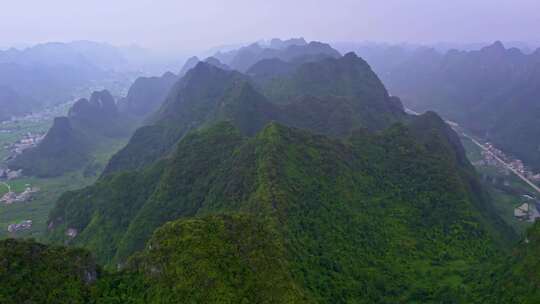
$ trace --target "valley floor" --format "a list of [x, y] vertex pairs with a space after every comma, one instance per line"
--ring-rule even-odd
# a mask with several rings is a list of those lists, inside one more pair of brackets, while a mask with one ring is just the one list
[[517, 208], [526, 202], [533, 206], [535, 205], [534, 201], [538, 194], [531, 186], [515, 174], [508, 170], [502, 170], [497, 166], [482, 164], [482, 160], [481, 147], [475, 144], [469, 137], [461, 136], [462, 143], [467, 152], [467, 156], [480, 176], [484, 186], [490, 195], [492, 203], [499, 216], [519, 234], [522, 235], [533, 223], [529, 220], [525, 220], [517, 218], [514, 213]]
[[[0, 123], [0, 171], [5, 172], [0, 179], [0, 239], [11, 237], [30, 237], [40, 240], [46, 230], [46, 223], [50, 211], [61, 194], [67, 191], [78, 189], [91, 184], [98, 178], [99, 172], [88, 173], [83, 170], [68, 173], [58, 177], [48, 178], [41, 178], [20, 176], [8, 179], [5, 173], [6, 163], [11, 155], [15, 153], [15, 149], [31, 134], [45, 134], [52, 124], [54, 117], [65, 115], [71, 103], [67, 103], [41, 112]], [[103, 168], [111, 155], [124, 146], [126, 140], [120, 140], [105, 147], [94, 154], [94, 164]], [[12, 198], [8, 199], [7, 193], [12, 192]], [[22, 193], [29, 192], [27, 197]]]

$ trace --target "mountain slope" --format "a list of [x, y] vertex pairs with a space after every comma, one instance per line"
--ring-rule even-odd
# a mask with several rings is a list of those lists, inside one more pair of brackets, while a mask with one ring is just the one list
[[[328, 59], [296, 65], [293, 74], [268, 83], [252, 84], [250, 77], [235, 71], [226, 71], [206, 63], [200, 63], [186, 74], [174, 87], [160, 109], [151, 119], [149, 124], [137, 130], [127, 146], [112, 158], [105, 171], [105, 175], [120, 170], [140, 168], [170, 152], [172, 148], [189, 130], [213, 123], [218, 119], [229, 119], [239, 123], [235, 118], [235, 113], [224, 113], [231, 110], [234, 103], [242, 103], [234, 108], [243, 112], [244, 117], [255, 115], [252, 119], [259, 119], [258, 123], [249, 126], [250, 130], [239, 125], [241, 131], [251, 134], [257, 131], [266, 123], [272, 120], [295, 126], [333, 135], [348, 135], [353, 128], [363, 127], [373, 130], [380, 130], [406, 117], [399, 99], [389, 96], [384, 86], [366, 63], [352, 53], [338, 59]], [[324, 120], [320, 121], [314, 120], [317, 115]], [[269, 103], [281, 104], [283, 106], [276, 106]], [[250, 113], [245, 112], [248, 108], [252, 109]]]
[[[112, 159], [107, 170], [93, 186], [63, 194], [51, 214], [48, 223], [48, 236], [50, 241], [88, 248], [108, 269], [121, 268], [123, 275], [142, 276], [145, 286], [137, 288], [136, 293], [146, 293], [151, 301], [182, 301], [190, 297], [209, 302], [230, 301], [259, 302], [261, 295], [266, 302], [321, 303], [413, 303], [464, 302], [473, 297], [477, 283], [471, 279], [485, 261], [499, 259], [515, 235], [493, 212], [455, 132], [435, 113], [413, 116], [406, 115], [398, 98], [391, 97], [367, 63], [352, 53], [341, 57], [304, 62], [275, 77], [284, 85], [269, 94], [268, 89], [273, 82], [259, 81], [235, 71], [226, 71], [206, 63], [199, 63], [177, 82], [161, 108], [149, 120], [150, 124], [139, 129], [126, 147]], [[132, 288], [119, 281], [109, 287]], [[258, 273], [264, 280], [253, 279]], [[275, 96], [284, 96], [280, 103]]]
[[474, 293], [475, 299], [478, 303], [538, 303], [540, 300], [540, 294], [539, 290], [540, 284], [540, 260], [538, 256], [540, 249], [540, 222], [538, 222], [528, 230], [525, 238], [515, 247], [511, 255], [501, 260], [497, 260], [493, 261], [485, 267], [475, 277], [478, 286]]
[[149, 120], [150, 124], [137, 129], [126, 147], [112, 157], [103, 174], [107, 174], [115, 171], [140, 168], [147, 164], [152, 162], [170, 151], [171, 147], [189, 130], [202, 125], [210, 114], [228, 87], [232, 86], [236, 81], [245, 79], [245, 75], [232, 71], [225, 71], [208, 64], [200, 62], [179, 81], [174, 85], [166, 99], [159, 109]]
[[143, 77], [137, 78], [131, 86], [125, 99], [119, 102], [119, 110], [123, 113], [144, 119], [158, 109], [164, 101], [173, 85], [178, 81], [178, 77], [172, 73], [168, 72], [159, 77]]
[[97, 278], [98, 269], [90, 254], [84, 250], [61, 247], [48, 246], [29, 241], [8, 239], [0, 241], [0, 302], [6, 303], [88, 303], [90, 296], [90, 286]]
[[82, 164], [86, 163], [89, 159], [87, 152], [89, 148], [88, 143], [83, 139], [84, 137], [81, 133], [74, 129], [68, 117], [59, 117], [54, 120], [53, 125], [43, 140], [37, 147], [26, 150], [8, 164], [11, 169], [22, 169], [25, 175], [45, 177], [46, 176], [57, 176], [69, 171], [81, 168]]
[[127, 137], [134, 125], [133, 121], [120, 115], [116, 105], [114, 99], [108, 91], [94, 92], [89, 100], [81, 99], [74, 104], [69, 111], [68, 116], [57, 118], [43, 140], [37, 147], [25, 150], [13, 160], [9, 162], [8, 166], [13, 169], [22, 169], [24, 174], [43, 177], [57, 176], [69, 171], [81, 169], [91, 162], [93, 152], [114, 142]]
[[540, 50], [530, 54], [526, 54], [515, 48], [505, 48], [502, 43], [496, 42], [477, 51], [462, 51], [452, 50], [443, 54], [431, 49], [406, 50], [398, 47], [390, 48], [377, 48], [361, 51], [360, 54], [366, 54], [372, 61], [374, 68], [391, 91], [403, 98], [405, 104], [412, 109], [418, 111], [433, 110], [465, 127], [477, 135], [493, 143], [506, 153], [522, 160], [537, 171], [540, 167], [540, 154], [538, 153], [540, 129], [538, 119], [538, 88], [540, 84]]
[[[472, 200], [467, 180], [462, 177], [463, 169], [450, 150], [431, 152], [430, 145], [449, 145], [445, 134], [425, 134], [427, 144], [421, 144], [406, 126], [398, 125], [378, 136], [360, 132], [345, 142], [270, 123], [253, 138], [244, 138], [231, 124], [219, 124], [208, 129], [192, 133], [182, 140], [173, 157], [139, 173], [116, 173], [83, 190], [64, 195], [51, 215], [52, 236], [62, 239], [66, 228], [75, 229], [80, 233], [69, 242], [90, 248], [105, 263], [121, 263], [135, 251], [143, 249], [153, 231], [168, 221], [216, 214], [247, 213], [267, 222], [283, 243], [293, 280], [319, 302], [344, 302], [362, 299], [368, 302], [383, 298], [387, 301], [426, 301], [438, 298], [443, 291], [458, 299], [467, 271], [481, 260], [497, 254], [497, 248], [482, 220], [483, 213]], [[452, 273], [453, 281], [443, 280]], [[386, 282], [377, 288], [376, 281]]]
[[145, 291], [154, 302], [179, 303], [187, 302], [202, 303], [218, 303], [222, 302], [237, 303], [308, 303], [306, 297], [292, 279], [286, 259], [284, 249], [276, 233], [263, 223], [247, 215], [226, 215], [184, 220], [169, 223], [158, 229], [149, 242], [146, 250], [131, 258], [128, 269], [152, 278], [151, 287]]

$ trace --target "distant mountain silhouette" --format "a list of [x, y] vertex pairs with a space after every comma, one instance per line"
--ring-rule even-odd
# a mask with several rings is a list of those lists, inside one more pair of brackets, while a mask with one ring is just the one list
[[70, 109], [67, 117], [56, 118], [52, 126], [38, 146], [24, 151], [7, 165], [13, 169], [22, 169], [25, 175], [45, 177], [63, 175], [65, 172], [82, 169], [92, 161], [91, 156], [94, 151], [105, 145], [109, 144], [109, 141], [128, 137], [135, 126], [135, 122], [121, 115], [118, 110], [114, 99], [108, 91], [93, 92], [90, 99], [80, 99]]
[[22, 95], [17, 92], [11, 88], [7, 86], [0, 85], [0, 121], [9, 119], [10, 117], [15, 116], [22, 115], [31, 111], [35, 107], [40, 103], [30, 98]]
[[118, 74], [116, 70], [120, 70], [128, 64], [118, 49], [110, 45], [86, 41], [78, 41], [70, 43], [51, 43], [39, 44], [22, 50], [14, 49], [9, 49], [5, 51], [0, 51], [0, 86], [8, 87], [26, 100], [26, 102], [20, 102], [22, 106], [12, 111], [10, 107], [5, 107], [2, 111], [9, 116], [22, 114], [20, 110], [26, 113], [41, 109], [45, 106], [72, 100], [78, 91], [87, 86], [93, 85], [101, 80], [113, 77]]
[[477, 51], [462, 51], [452, 50], [442, 54], [432, 49], [405, 50], [397, 48], [383, 49], [372, 49], [368, 51], [375, 69], [384, 81], [392, 93], [402, 97], [406, 105], [418, 111], [434, 110], [466, 127], [477, 135], [493, 142], [507, 152], [523, 160], [535, 169], [540, 171], [540, 155], [537, 150], [540, 145], [540, 124], [537, 118], [540, 113], [538, 106], [540, 81], [540, 49], [528, 55], [515, 48], [506, 48], [498, 41]]
[[[242, 131], [253, 134], [268, 122], [273, 120], [301, 127], [311, 127], [301, 121], [313, 119], [304, 113], [317, 111], [326, 121], [319, 121], [317, 131], [327, 134], [347, 135], [353, 128], [363, 127], [374, 130], [386, 127], [402, 118], [404, 113], [400, 102], [389, 96], [384, 87], [367, 63], [352, 53], [337, 59], [327, 58], [317, 62], [310, 62], [302, 64], [290, 63], [292, 74], [265, 82], [255, 83], [249, 76], [236, 71], [223, 70], [205, 62], [200, 62], [183, 77], [173, 88], [162, 106], [150, 120], [148, 125], [137, 130], [126, 147], [113, 156], [104, 174], [120, 170], [139, 168], [168, 153], [175, 143], [190, 130], [209, 124], [217, 120], [230, 119], [237, 116], [252, 121], [244, 125], [245, 129], [238, 125]], [[277, 107], [276, 104], [291, 105], [288, 107]], [[254, 87], [262, 87], [261, 93]], [[237, 122], [244, 121], [232, 119]]]
[[340, 56], [339, 52], [333, 49], [330, 45], [318, 42], [305, 43], [304, 39], [289, 41], [275, 41], [268, 46], [261, 45], [257, 43], [226, 53], [218, 53], [213, 56], [233, 69], [243, 72], [247, 71], [251, 67], [258, 62], [264, 59], [271, 59], [276, 58], [285, 61], [291, 61], [299, 57], [308, 56], [322, 56], [336, 58]]
[[138, 117], [145, 117], [159, 108], [174, 84], [180, 78], [171, 72], [167, 72], [160, 77], [139, 77], [131, 86], [126, 97], [119, 102], [119, 108], [121, 112]]

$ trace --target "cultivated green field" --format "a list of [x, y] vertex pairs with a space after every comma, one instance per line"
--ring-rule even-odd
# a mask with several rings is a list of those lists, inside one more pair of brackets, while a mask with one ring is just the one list
[[[111, 155], [125, 145], [125, 141], [118, 141], [116, 142], [110, 142], [108, 146], [104, 147], [95, 153], [94, 158], [93, 166], [97, 170], [81, 170], [69, 173], [59, 177], [49, 178], [31, 178], [27, 177], [5, 182], [11, 186], [12, 191], [19, 193], [25, 190], [27, 185], [39, 189], [30, 201], [22, 203], [15, 203], [10, 205], [0, 204], [0, 239], [8, 237], [31, 237], [40, 240], [46, 230], [46, 223], [50, 211], [61, 194], [67, 191], [78, 189], [91, 184], [95, 181], [104, 167]], [[22, 222], [24, 220], [32, 220], [33, 224], [31, 230], [20, 231], [15, 234], [8, 233], [7, 228], [9, 224]], [[0, 185], [0, 194], [2, 195], [8, 190], [4, 185]], [[91, 171], [92, 175], [87, 173]]]
[[[9, 183], [13, 191], [18, 192], [22, 192], [27, 184], [40, 189], [29, 202], [16, 203], [10, 205], [0, 204], [0, 238], [13, 237], [31, 237], [40, 239], [46, 228], [46, 223], [50, 209], [52, 208], [56, 200], [63, 192], [79, 188], [89, 184], [95, 180], [95, 177], [85, 177], [79, 172], [60, 177], [48, 179], [26, 178], [19, 179]], [[7, 231], [7, 226], [12, 223], [16, 223], [29, 219], [33, 221], [33, 225], [30, 230], [18, 232], [16, 235], [10, 235]]]

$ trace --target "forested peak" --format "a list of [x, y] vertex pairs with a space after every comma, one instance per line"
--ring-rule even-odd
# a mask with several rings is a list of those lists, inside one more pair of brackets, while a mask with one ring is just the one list
[[114, 98], [107, 89], [102, 91], [94, 91], [91, 95], [90, 99], [83, 98], [75, 102], [68, 112], [68, 116], [73, 118], [81, 116], [90, 116], [100, 114], [104, 114], [108, 115], [113, 114], [117, 114], [117, 109]]
[[114, 98], [108, 90], [104, 90], [100, 91], [94, 91], [91, 95], [90, 99], [90, 103], [94, 104], [99, 107], [106, 111], [116, 111], [115, 100]]

